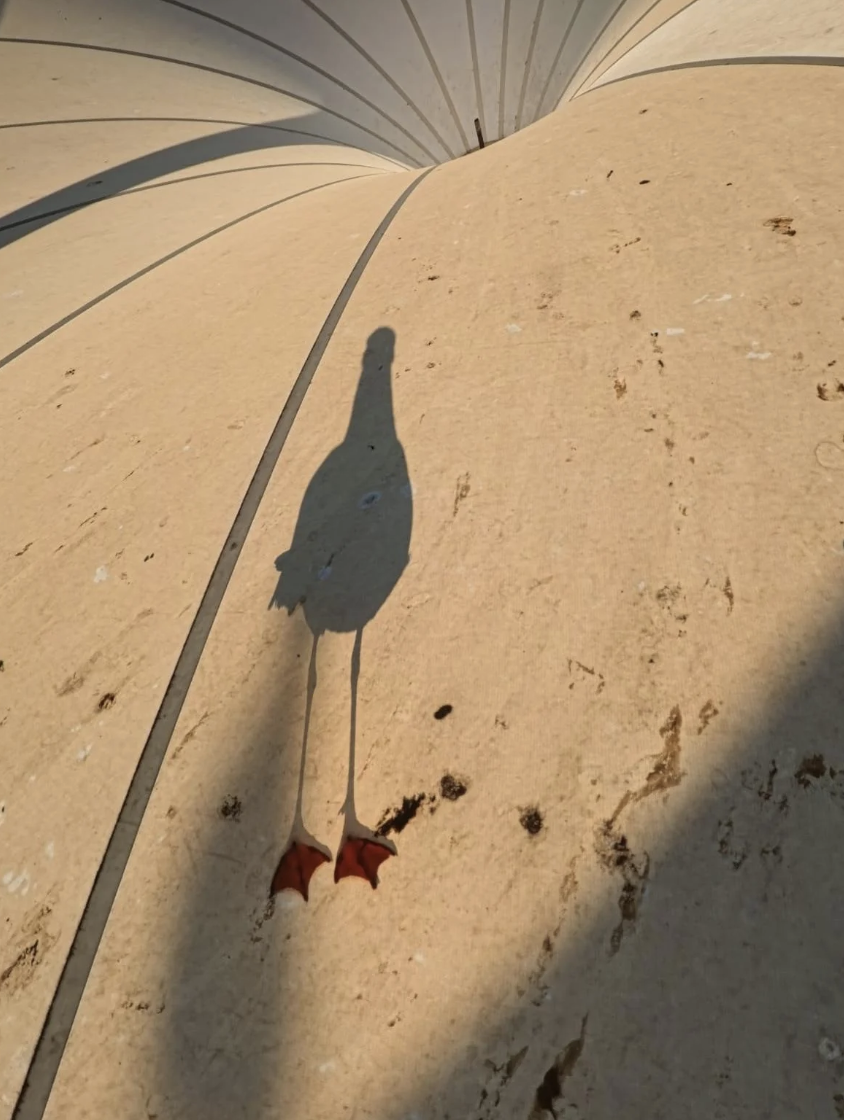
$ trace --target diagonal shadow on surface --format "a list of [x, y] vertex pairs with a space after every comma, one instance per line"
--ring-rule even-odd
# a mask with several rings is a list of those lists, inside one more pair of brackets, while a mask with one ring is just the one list
[[[147, 153], [113, 167], [93, 171], [91, 175], [0, 216], [0, 250], [81, 208], [95, 204], [163, 177], [230, 157], [258, 151], [269, 151], [301, 144], [347, 146], [360, 151], [362, 162], [369, 154], [380, 154], [386, 158], [388, 146], [369, 140], [365, 149], [356, 149], [348, 141], [330, 136], [337, 128], [329, 115], [314, 112], [300, 117], [251, 125], [237, 126]], [[363, 161], [361, 167], [374, 166]]]
[[490, 962], [502, 985], [503, 1002], [517, 1010], [492, 1023], [479, 1018], [462, 1051], [472, 1058], [445, 1061], [440, 1076], [420, 1095], [406, 1094], [388, 1119], [534, 1120], [632, 1117], [741, 1118], [834, 1117], [844, 1115], [844, 994], [840, 982], [844, 920], [844, 865], [839, 857], [844, 830], [844, 616], [837, 615], [808, 651], [789, 639], [790, 687], [772, 694], [768, 711], [745, 713], [746, 731], [707, 771], [682, 816], [664, 824], [683, 777], [682, 742], [701, 747], [698, 728], [714, 711], [671, 713], [661, 728], [666, 749], [646, 782], [659, 797], [631, 792], [614, 822], [596, 818], [594, 833], [582, 836], [584, 859], [607, 869], [613, 900], [565, 898], [572, 885], [564, 879], [573, 852], [560, 850], [560, 927], [536, 944], [533, 975], [513, 978], [512, 962]]
[[[271, 1018], [263, 1013], [262, 992], [286, 978], [277, 959], [267, 959], [270, 946], [263, 929], [267, 888], [278, 849], [286, 754], [294, 754], [302, 714], [308, 635], [300, 620], [292, 619], [281, 630], [276, 643], [263, 647], [261, 671], [267, 679], [262, 694], [266, 701], [259, 720], [250, 724], [249, 740], [211, 786], [215, 799], [200, 831], [189, 839], [199, 850], [194, 875], [185, 892], [177, 926], [179, 937], [167, 948], [166, 1009], [159, 1017], [154, 1037], [156, 1077], [147, 1090], [147, 1114], [213, 1120], [270, 1112], [278, 1047], [282, 1044], [289, 1013], [285, 1008]], [[190, 762], [191, 742], [183, 746], [185, 762]]]

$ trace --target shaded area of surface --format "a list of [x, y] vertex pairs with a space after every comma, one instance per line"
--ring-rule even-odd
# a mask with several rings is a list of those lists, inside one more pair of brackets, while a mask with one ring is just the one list
[[[234, 121], [231, 128], [154, 151], [112, 168], [95, 168], [84, 178], [36, 201], [0, 216], [0, 249], [78, 210], [124, 193], [138, 190], [158, 179], [234, 156], [307, 144], [337, 146], [338, 154], [334, 160], [312, 161], [315, 165], [330, 169], [338, 165], [367, 167], [365, 150], [360, 152], [360, 162], [353, 163], [343, 142], [324, 137], [320, 132], [321, 125], [331, 123], [317, 112], [299, 117], [251, 125], [238, 125]], [[167, 187], [167, 182], [154, 184], [158, 187]]]
[[[181, 936], [169, 951], [166, 1015], [160, 1018], [156, 1035], [158, 1082], [146, 1087], [147, 1110], [153, 1114], [211, 1119], [239, 1115], [246, 1099], [257, 1116], [273, 1112], [278, 1054], [287, 1032], [296, 1028], [290, 1006], [268, 1019], [258, 1014], [267, 989], [289, 980], [284, 962], [272, 950], [264, 924], [271, 915], [268, 886], [282, 833], [284, 755], [298, 752], [310, 637], [300, 618], [285, 623], [272, 654], [264, 711], [255, 732], [245, 743], [232, 743], [232, 761], [219, 781], [220, 807], [235, 804], [236, 820], [218, 810], [195, 840], [205, 852], [222, 853], [197, 859], [195, 875], [184, 890], [179, 925]], [[220, 905], [221, 871], [227, 884], [227, 896], [234, 889], [243, 903], [239, 909]], [[237, 870], [233, 880], [230, 872], [233, 859]]]
[[[519, 1010], [494, 1024], [478, 1023], [478, 1059], [469, 1066], [448, 1065], [423, 1099], [402, 1099], [389, 1117], [511, 1117], [532, 1120], [553, 1116], [608, 1120], [621, 1115], [672, 1117], [836, 1117], [844, 1082], [844, 995], [838, 982], [844, 903], [844, 872], [837, 857], [844, 834], [844, 619], [839, 615], [806, 655], [794, 647], [789, 687], [762, 712], [746, 712], [747, 730], [696, 788], [688, 817], [672, 828], [663, 824], [673, 792], [623, 811], [612, 830], [611, 860], [606, 861], [606, 818], [596, 818], [594, 834], [581, 836], [585, 861], [604, 862], [617, 887], [618, 906], [600, 908], [585, 927], [574, 920], [580, 903], [565, 874], [572, 853], [560, 851], [560, 926], [536, 945], [535, 981], [519, 992]], [[693, 742], [713, 709], [680, 713], [675, 776], [683, 781], [682, 746]], [[588, 1017], [575, 1063], [569, 1059]], [[506, 961], [490, 965], [506, 977]]]

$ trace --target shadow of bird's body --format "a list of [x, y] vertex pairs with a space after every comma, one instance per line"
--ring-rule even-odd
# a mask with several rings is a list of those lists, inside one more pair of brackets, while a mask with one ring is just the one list
[[332, 450], [316, 471], [304, 495], [290, 548], [275, 561], [280, 574], [272, 605], [292, 613], [300, 604], [312, 633], [359, 631], [372, 620], [389, 596], [408, 564], [413, 512], [407, 461], [393, 421], [391, 384], [392, 332], [375, 333], [367, 349], [348, 428], [344, 441]]
[[272, 604], [291, 613], [300, 604], [312, 633], [352, 632], [363, 628], [382, 607], [407, 566], [412, 526], [412, 500], [405, 456], [397, 439], [382, 448], [353, 447], [346, 440], [329, 454], [314, 476], [304, 497], [290, 549], [276, 560], [281, 574]]

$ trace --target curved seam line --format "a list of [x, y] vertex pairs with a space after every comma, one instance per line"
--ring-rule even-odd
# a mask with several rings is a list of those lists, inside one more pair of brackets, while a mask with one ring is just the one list
[[0, 358], [0, 370], [4, 367], [45, 339], [103, 301], [159, 267], [216, 235], [236, 226], [246, 220], [286, 202], [332, 185], [371, 176], [367, 175], [351, 176], [314, 187], [274, 201], [238, 217], [208, 232], [163, 256], [95, 297], [34, 336], [8, 354]]
[[[227, 124], [242, 127], [264, 128], [281, 131], [296, 131], [281, 126], [265, 123], [226, 119], [164, 116], [115, 116], [113, 117], [51, 119], [5, 123], [0, 123], [0, 130], [7, 129], [53, 125], [96, 123], [167, 122], [178, 123]], [[310, 133], [302, 134], [328, 140], [329, 138]], [[339, 141], [330, 140], [331, 144]]]
[[544, 7], [545, 0], [538, 0], [528, 51], [526, 58], [517, 114], [516, 123], [516, 131], [521, 128], [530, 70], [532, 66], [539, 26]]
[[511, 0], [505, 0], [502, 29], [502, 39], [500, 63], [499, 102], [499, 114], [498, 127], [499, 139], [503, 139], [505, 134], [504, 123], [506, 83], [507, 62], [510, 22]]
[[251, 39], [265, 45], [313, 71], [357, 99], [392, 125], [415, 144], [432, 160], [436, 160], [435, 155], [411, 132], [373, 102], [339, 79], [309, 60], [261, 35], [233, 22], [185, 3], [184, 0], [159, 0], [161, 3], [181, 9], [230, 29]]
[[339, 140], [320, 134], [268, 123], [208, 118], [158, 117], [156, 116], [140, 117], [126, 117], [74, 118], [0, 124], [0, 130], [24, 127], [35, 127], [53, 125], [92, 124], [97, 123], [164, 122], [235, 125], [244, 128], [264, 129], [298, 135], [322, 141], [328, 144], [344, 147], [365, 153], [390, 162], [403, 171], [407, 169], [405, 164], [391, 157], [343, 140]]
[[571, 34], [575, 23], [583, 6], [584, 0], [578, 0], [576, 7], [567, 27], [546, 78], [538, 104], [534, 120], [538, 119], [542, 114], [542, 108], [553, 78]]
[[[592, 51], [598, 44], [603, 36], [611, 26], [622, 10], [627, 0], [619, 0], [615, 9], [581, 55], [577, 63], [571, 73], [571, 78], [574, 78], [585, 63]], [[558, 108], [570, 83], [567, 82], [554, 108]]]
[[466, 0], [466, 11], [473, 71], [473, 75], [478, 116], [483, 134], [487, 132], [480, 75], [480, 70], [474, 21], [473, 0]]
[[303, 4], [311, 10], [357, 51], [376, 71], [405, 101], [408, 107], [412, 109], [444, 149], [448, 158], [455, 158], [455, 154], [434, 125], [425, 115], [415, 101], [383, 67], [359, 44], [355, 38], [318, 7], [312, 0], [300, 0]]
[[330, 310], [302, 366], [257, 465], [220, 552], [145, 743], [85, 905], [11, 1120], [42, 1120], [73, 1023], [138, 832], [194, 676], [241, 551], [298, 412], [340, 320], [373, 254], [408, 197], [434, 169], [422, 172], [395, 201], [362, 252]]
[[[0, 225], [0, 236], [4, 232], [48, 218], [77, 211], [98, 203], [127, 197], [132, 195], [173, 185], [227, 175], [271, 169], [311, 167], [326, 167], [363, 168], [368, 165], [340, 163], [278, 163], [250, 166], [181, 177], [116, 191], [15, 221], [5, 225]], [[373, 175], [392, 173], [373, 168]]]
[[[575, 98], [612, 53], [635, 28], [656, 8], [661, 4], [663, 0], [654, 0], [650, 7], [631, 25], [607, 51], [583, 79], [572, 95], [572, 99]], [[671, 16], [658, 25], [640, 39], [633, 43], [615, 59], [611, 65], [614, 66], [627, 56], [630, 52], [643, 43], [659, 30], [663, 28], [693, 5], [697, 0], [689, 0], [686, 4]], [[559, 105], [565, 93], [561, 96]]]
[[578, 96], [583, 97], [627, 80], [650, 75], [697, 68], [738, 65], [800, 65], [844, 67], [844, 56], [782, 55], [761, 56], [738, 56], [729, 58], [701, 60], [674, 64], [642, 70], [594, 85]]
[[72, 42], [23, 38], [0, 37], [0, 42], [18, 43], [76, 49], [141, 58], [167, 63], [218, 75], [271, 91], [312, 107], [356, 128], [391, 147], [409, 160], [418, 164], [418, 160], [399, 146], [366, 126], [309, 98], [263, 81], [196, 62], [122, 48]]
[[402, 5], [412, 25], [448, 108], [453, 118], [465, 150], [469, 150], [469, 143], [450, 93], [439, 69], [430, 47], [413, 11], [409, 0], [401, 0]]

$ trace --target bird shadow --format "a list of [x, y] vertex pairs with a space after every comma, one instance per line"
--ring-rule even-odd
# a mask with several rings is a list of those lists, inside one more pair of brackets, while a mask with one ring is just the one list
[[412, 492], [404, 450], [396, 432], [392, 398], [392, 368], [395, 346], [395, 332], [383, 326], [369, 335], [349, 422], [343, 441], [328, 454], [312, 478], [303, 497], [291, 545], [275, 562], [280, 577], [269, 608], [286, 609], [289, 615], [301, 609], [312, 637], [297, 797], [290, 836], [270, 885], [272, 896], [282, 890], [297, 890], [307, 901], [310, 878], [320, 865], [331, 860], [331, 852], [305, 828], [302, 807], [311, 713], [317, 685], [317, 654], [320, 637], [327, 632], [356, 634], [351, 659], [349, 757], [343, 831], [335, 867], [335, 882], [350, 875], [364, 878], [376, 889], [378, 867], [396, 851], [394, 844], [359, 821], [355, 808], [355, 751], [358, 689], [364, 628], [384, 605], [408, 564], [413, 515]]
[[[356, 634], [351, 663], [350, 753], [344, 831], [334, 879], [358, 875], [376, 886], [378, 865], [396, 851], [392, 843], [358, 822], [354, 810], [354, 756], [357, 690], [363, 630], [388, 598], [407, 565], [412, 524], [412, 497], [405, 454], [396, 432], [391, 387], [395, 333], [382, 327], [367, 342], [349, 423], [343, 441], [328, 454], [305, 491], [290, 547], [276, 562], [279, 578], [269, 609], [284, 608], [289, 616], [281, 627], [265, 626], [259, 690], [268, 699], [251, 725], [250, 738], [221, 778], [236, 797], [229, 798], [200, 842], [217, 858], [201, 860], [179, 923], [181, 934], [170, 950], [166, 1007], [156, 1045], [157, 1077], [147, 1104], [147, 1114], [215, 1117], [276, 1114], [277, 1066], [289, 1035], [283, 1016], [265, 1009], [266, 990], [284, 982], [280, 962], [267, 963], [273, 948], [270, 920], [278, 891], [289, 887], [307, 897], [307, 885], [315, 869], [330, 859], [330, 852], [311, 837], [302, 824], [302, 801], [308, 733], [316, 686], [316, 658], [319, 638], [327, 632]], [[289, 845], [271, 882], [270, 870], [278, 856], [278, 805], [284, 799], [284, 761], [294, 753], [304, 713], [298, 795]]]

